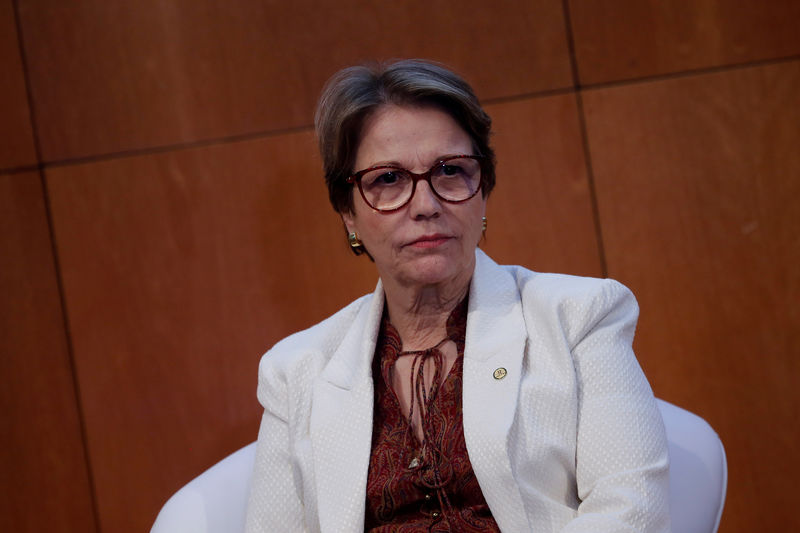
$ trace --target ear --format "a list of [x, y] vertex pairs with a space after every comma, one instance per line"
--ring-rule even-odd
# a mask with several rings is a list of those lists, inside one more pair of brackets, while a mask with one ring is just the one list
[[487, 202], [487, 198], [482, 198], [481, 216], [486, 216]]
[[344, 212], [340, 214], [343, 222], [348, 233], [352, 233], [357, 232], [354, 215], [350, 212]]

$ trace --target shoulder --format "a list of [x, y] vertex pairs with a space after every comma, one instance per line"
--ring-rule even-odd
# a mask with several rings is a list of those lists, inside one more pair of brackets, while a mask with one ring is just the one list
[[635, 299], [629, 289], [622, 284], [612, 279], [579, 276], [554, 273], [541, 273], [516, 265], [499, 265], [478, 248], [476, 255], [476, 286], [506, 293], [516, 291], [525, 303], [549, 307], [565, 307], [586, 305], [590, 304], [603, 306], [607, 302], [612, 304], [618, 301], [627, 301], [635, 305]]
[[307, 355], [314, 355], [326, 358], [332, 354], [341, 342], [349, 328], [365, 306], [369, 306], [370, 302], [374, 295], [369, 294], [359, 298], [329, 317], [311, 327], [291, 335], [281, 340], [265, 353], [260, 362], [260, 371], [285, 371], [298, 364], [302, 364]]
[[562, 331], [570, 345], [574, 345], [599, 323], [604, 320], [620, 321], [634, 325], [638, 316], [638, 305], [633, 294], [627, 287], [615, 280], [560, 274], [535, 272], [520, 266], [504, 265], [500, 267], [513, 277], [517, 288], [524, 315], [528, 324], [547, 324]]
[[599, 278], [550, 273], [538, 273], [519, 266], [504, 264], [503, 268], [513, 276], [521, 294], [525, 300], [542, 305], [558, 306], [563, 308], [574, 306], [596, 306], [605, 307], [616, 302], [630, 300], [635, 306], [635, 299], [631, 291], [622, 284], [615, 280], [607, 278]]
[[257, 396], [262, 405], [277, 411], [282, 411], [288, 398], [298, 395], [302, 397], [309, 389], [312, 382], [323, 370], [352, 326], [369, 306], [375, 295], [371, 294], [363, 296], [316, 325], [282, 339], [263, 355], [259, 363]]

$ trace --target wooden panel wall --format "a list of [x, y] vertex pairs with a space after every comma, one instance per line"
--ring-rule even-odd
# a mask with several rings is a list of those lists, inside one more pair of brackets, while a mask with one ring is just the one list
[[0, 531], [95, 531], [90, 479], [86, 462], [75, 386], [70, 362], [50, 237], [40, 178], [34, 171], [0, 175], [0, 292], [3, 302], [0, 306], [0, 375], [3, 383], [0, 392], [2, 451], [0, 458], [0, 477], [2, 481], [0, 512]]
[[403, 2], [135, 1], [0, 0], [0, 270], [0, 342], [4, 413], [0, 530], [143, 532], [171, 493], [214, 461], [255, 438], [259, 414], [255, 396], [256, 366], [262, 352], [286, 334], [314, 323], [374, 286], [375, 272], [368, 260], [348, 254], [340, 221], [328, 206], [310, 126], [314, 102], [324, 80], [338, 68], [361, 60], [421, 56], [446, 62], [472, 82], [494, 118], [499, 183], [489, 203], [489, 238], [481, 245], [500, 262], [522, 264], [537, 270], [617, 277], [632, 287], [643, 307], [636, 349], [657, 394], [704, 416], [719, 431], [727, 447], [731, 476], [722, 533], [796, 529], [799, 523], [789, 504], [790, 480], [800, 472], [792, 447], [800, 436], [796, 381], [799, 352], [800, 218], [792, 207], [800, 186], [800, 101], [800, 44], [798, 2], [698, 0], [689, 4], [654, 0], [500, 2], [421, 0]]
[[796, 56], [800, 47], [800, 35], [796, 30], [796, 23], [800, 18], [800, 3], [794, 0], [772, 0], [768, 3], [757, 0], [700, 0], [667, 2], [656, 0], [568, 0], [572, 16], [575, 51], [581, 84], [589, 84], [667, 74]]
[[[30, 81], [39, 116], [42, 151], [48, 161], [308, 126], [320, 87], [333, 71], [359, 60], [390, 57], [434, 57], [459, 67], [488, 98], [571, 85], [570, 70], [560, 1], [531, 2], [525, 8], [509, 2], [499, 7], [482, 1], [438, 2], [434, 10], [428, 1], [374, 3], [361, 0], [346, 0], [321, 6], [316, 0], [300, 0], [289, 3], [240, 1], [222, 3], [209, 0], [130, 0], [124, 1], [88, 0], [68, 7], [60, 0], [19, 2], [29, 64]], [[479, 35], [482, 45], [474, 46]]]
[[[800, 214], [790, 206], [800, 191], [800, 152], [797, 147], [800, 119], [800, 62], [785, 63], [585, 93], [586, 113], [609, 274], [635, 287], [643, 309], [636, 348], [656, 390], [669, 390], [674, 403], [689, 405], [715, 425], [727, 447], [732, 470], [726, 519], [734, 523], [754, 523], [764, 519], [762, 511], [747, 503], [759, 500], [761, 494], [770, 493], [772, 505], [789, 507], [792, 482], [784, 461], [762, 461], [763, 447], [754, 447], [753, 435], [770, 436], [769, 453], [781, 458], [792, 458], [798, 419], [797, 383], [800, 342], [800, 282], [796, 267], [800, 258]], [[798, 517], [784, 518], [767, 529], [794, 530], [800, 525]]]
[[0, 2], [0, 70], [3, 74], [0, 78], [0, 136], [0, 168], [12, 168], [35, 164], [36, 157], [26, 90], [26, 81], [23, 73], [19, 45], [19, 39], [16, 27], [14, 5], [8, 0]]

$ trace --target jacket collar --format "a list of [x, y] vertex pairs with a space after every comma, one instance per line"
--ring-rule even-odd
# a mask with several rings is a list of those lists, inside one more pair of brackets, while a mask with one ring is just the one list
[[319, 379], [344, 390], [350, 390], [358, 383], [362, 383], [366, 379], [371, 379], [371, 365], [379, 331], [381, 318], [383, 313], [384, 297], [382, 283], [380, 279], [373, 294], [361, 308], [352, 323], [347, 328], [341, 341], [323, 370]]

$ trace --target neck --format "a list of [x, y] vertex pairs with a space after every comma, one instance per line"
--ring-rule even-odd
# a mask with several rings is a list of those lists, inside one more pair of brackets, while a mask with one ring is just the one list
[[447, 320], [452, 311], [463, 299], [468, 291], [471, 278], [467, 278], [430, 286], [405, 286], [392, 280], [383, 280], [387, 309], [391, 323], [397, 330], [403, 342], [403, 350], [417, 350], [429, 348], [447, 336]]

